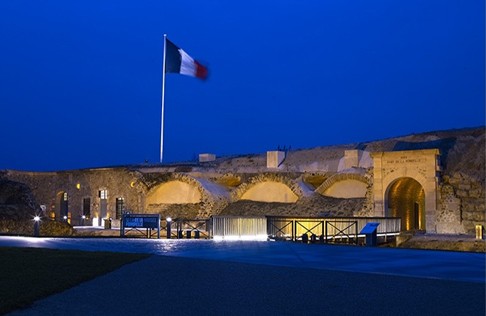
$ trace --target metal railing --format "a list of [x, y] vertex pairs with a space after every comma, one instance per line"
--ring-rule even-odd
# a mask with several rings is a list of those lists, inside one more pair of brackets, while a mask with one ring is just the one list
[[[401, 230], [401, 218], [371, 217], [302, 217], [260, 216], [249, 217], [229, 216], [214, 216], [209, 219], [189, 219], [181, 218], [172, 220], [169, 232], [167, 220], [160, 220], [160, 230], [172, 238], [179, 239], [186, 238], [202, 239], [218, 238], [225, 239], [236, 238], [241, 239], [252, 238], [299, 241], [322, 242], [358, 243], [358, 238], [366, 236], [358, 234], [369, 222], [379, 223], [376, 235], [385, 237], [399, 234]], [[153, 235], [154, 230], [131, 229], [132, 235], [144, 236], [150, 239]]]
[[209, 219], [176, 219], [172, 222], [176, 229], [176, 234], [175, 238], [189, 238], [187, 239], [193, 238], [197, 239], [201, 238], [208, 239], [211, 237], [210, 232], [211, 223]]
[[390, 218], [380, 217], [293, 217], [267, 216], [267, 233], [270, 238], [278, 240], [302, 240], [302, 235], [308, 235], [311, 239], [313, 234], [322, 241], [340, 241], [357, 243], [357, 237], [365, 237], [358, 234], [368, 222], [375, 222], [380, 224], [377, 231], [378, 236], [391, 236], [399, 234], [401, 230], [401, 219], [397, 217]]
[[325, 227], [325, 233], [324, 240], [327, 244], [330, 240], [333, 242], [339, 241], [341, 242], [345, 241], [347, 243], [353, 243], [358, 244], [358, 221], [346, 220], [336, 220], [334, 221], [325, 221], [326, 226]]

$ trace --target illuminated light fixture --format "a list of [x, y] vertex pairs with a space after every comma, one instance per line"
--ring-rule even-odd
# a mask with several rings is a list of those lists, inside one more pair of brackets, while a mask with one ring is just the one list
[[67, 220], [68, 217], [65, 215], [63, 217], [64, 220]]
[[79, 191], [81, 187], [80, 183], [79, 182], [78, 184], [77, 182], [76, 187]]
[[171, 217], [167, 217], [166, 220], [167, 222], [171, 222], [172, 220], [172, 218]]
[[40, 229], [40, 218], [37, 214], [33, 219], [34, 219], [34, 223], [33, 234], [34, 237], [39, 237]]
[[135, 181], [131, 181], [133, 182], [130, 182], [130, 187], [133, 187], [131, 188], [135, 187]]
[[216, 235], [212, 237], [216, 241], [267, 241], [269, 236], [261, 234], [263, 235], [240, 235], [242, 236], [234, 235], [228, 235], [224, 236]]
[[86, 217], [85, 215], [82, 215], [82, 218], [83, 220], [87, 218]]

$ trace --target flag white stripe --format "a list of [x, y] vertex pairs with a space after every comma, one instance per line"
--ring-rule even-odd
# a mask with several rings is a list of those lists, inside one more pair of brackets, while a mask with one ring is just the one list
[[181, 61], [180, 74], [192, 76], [196, 76], [196, 65], [194, 59], [190, 56], [183, 50], [179, 48], [179, 52], [181, 56]]

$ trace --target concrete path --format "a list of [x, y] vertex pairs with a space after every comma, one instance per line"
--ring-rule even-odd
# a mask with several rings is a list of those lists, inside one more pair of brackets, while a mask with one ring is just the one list
[[10, 237], [0, 237], [0, 246], [37, 247], [90, 250], [103, 250], [153, 253], [150, 258], [121, 268], [111, 273], [35, 303], [32, 308], [16, 312], [11, 315], [123, 315], [143, 313], [185, 315], [199, 313], [214, 315], [287, 315], [293, 314], [328, 315], [485, 315], [485, 254], [344, 246], [307, 245], [282, 242], [219, 242], [200, 240], [83, 239], [61, 239]]
[[485, 269], [486, 257], [484, 253], [473, 253], [392, 248], [371, 248], [367, 247], [293, 243], [289, 242], [253, 242], [247, 241], [219, 242], [211, 240], [138, 239], [102, 238], [43, 238], [21, 237], [0, 237], [0, 246], [31, 247], [37, 247], [63, 249], [74, 249], [90, 251], [106, 251], [144, 253], [159, 255], [250, 263], [281, 266], [385, 274], [413, 277], [441, 279], [485, 283], [486, 279]]

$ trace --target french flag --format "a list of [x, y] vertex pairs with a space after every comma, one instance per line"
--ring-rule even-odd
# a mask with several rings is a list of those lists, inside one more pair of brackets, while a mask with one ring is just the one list
[[165, 45], [166, 52], [165, 73], [177, 73], [190, 76], [199, 78], [205, 80], [208, 75], [208, 69], [193, 58], [183, 50], [167, 39], [166, 38]]

